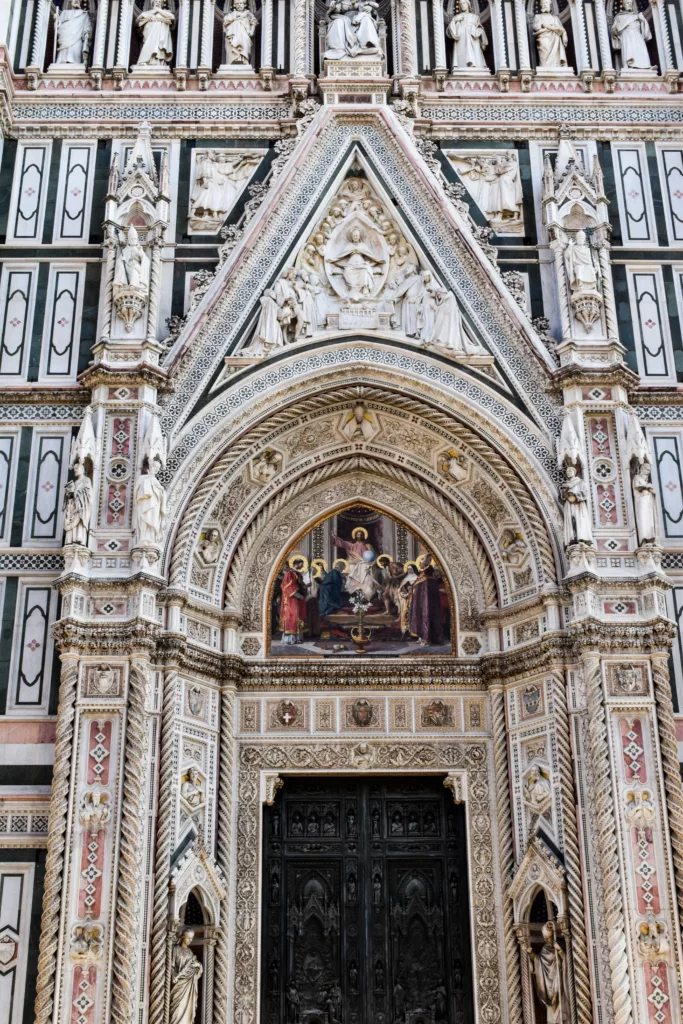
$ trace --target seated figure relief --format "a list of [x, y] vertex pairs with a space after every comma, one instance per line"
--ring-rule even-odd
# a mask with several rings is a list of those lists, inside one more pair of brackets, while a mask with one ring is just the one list
[[433, 347], [455, 357], [485, 355], [483, 348], [466, 333], [455, 296], [442, 284], [424, 262], [363, 178], [348, 178], [300, 250], [294, 262], [264, 291], [254, 333], [240, 356], [261, 358], [280, 348], [328, 330], [381, 330], [398, 332], [423, 347]]
[[377, 13], [378, 3], [373, 0], [331, 0], [328, 10], [329, 23], [326, 36], [326, 49], [324, 55], [324, 60], [338, 60], [376, 55], [381, 54], [381, 45], [378, 32]]

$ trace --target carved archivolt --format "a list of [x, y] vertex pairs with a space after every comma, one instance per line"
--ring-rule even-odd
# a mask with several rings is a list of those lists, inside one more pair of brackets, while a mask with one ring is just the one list
[[[422, 402], [375, 388], [346, 388], [298, 402], [296, 407], [281, 409], [240, 439], [203, 478], [185, 512], [175, 538], [170, 575], [174, 585], [190, 584], [193, 553], [212, 528], [220, 527], [222, 550], [213, 570], [202, 569], [200, 588], [211, 593], [215, 604], [219, 604], [227, 567], [243, 556], [245, 535], [253, 536], [257, 521], [261, 528], [287, 500], [324, 477], [330, 479], [353, 467], [349, 459], [363, 457], [367, 471], [396, 481], [413, 492], [415, 501], [432, 505], [451, 520], [464, 520], [459, 531], [478, 566], [476, 575], [483, 574], [484, 607], [513, 600], [515, 587], [526, 586], [525, 597], [544, 584], [556, 580], [555, 558], [547, 530], [547, 521], [557, 510], [544, 507], [542, 515], [520, 474], [485, 441], [441, 410], [434, 410]], [[512, 526], [521, 531], [530, 553], [523, 569], [504, 565], [499, 554], [502, 532]], [[372, 436], [361, 444], [343, 433], [344, 412], [358, 402], [360, 393], [373, 423]], [[460, 483], [443, 471], [444, 459], [455, 444], [467, 469], [467, 478]], [[228, 605], [237, 608], [233, 569], [228, 576]], [[318, 518], [341, 503], [339, 496], [316, 509]], [[264, 464], [263, 452], [274, 471], [264, 476], [255, 470]], [[383, 508], [402, 519], [402, 510], [388, 508], [385, 500]], [[492, 572], [486, 561], [494, 565], [497, 578], [491, 591]], [[434, 541], [418, 524], [417, 532]], [[287, 543], [283, 538], [277, 552]]]
[[264, 627], [265, 596], [281, 558], [297, 536], [306, 531], [323, 513], [328, 514], [341, 507], [361, 501], [397, 516], [412, 530], [428, 539], [437, 557], [447, 571], [453, 594], [475, 594], [478, 609], [494, 606], [496, 599], [496, 585], [485, 553], [471, 527], [458, 516], [447, 516], [430, 497], [428, 487], [423, 486], [424, 494], [406, 485], [409, 481], [389, 474], [384, 466], [362, 458], [354, 459], [316, 471], [278, 494], [246, 531], [232, 561], [226, 583], [226, 605], [240, 611], [244, 631], [258, 631]]
[[261, 772], [338, 771], [424, 771], [445, 774], [455, 769], [466, 772], [466, 794], [473, 930], [472, 943], [477, 991], [476, 1001], [480, 1018], [488, 1024], [498, 1024], [501, 1018], [502, 990], [498, 949], [497, 916], [491, 910], [502, 897], [493, 854], [492, 812], [487, 749], [484, 743], [431, 744], [382, 742], [364, 744], [342, 743], [299, 745], [263, 743], [241, 746], [239, 760], [239, 810], [237, 824], [236, 874], [239, 879], [235, 909], [235, 1018], [242, 1024], [255, 1024], [257, 1011], [258, 963], [258, 931], [261, 893], [259, 855], [262, 846], [261, 827]]

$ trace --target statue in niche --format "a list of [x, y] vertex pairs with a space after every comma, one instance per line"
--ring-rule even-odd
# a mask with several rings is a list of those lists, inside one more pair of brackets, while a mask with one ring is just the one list
[[565, 255], [565, 260], [569, 285], [573, 293], [598, 293], [598, 277], [595, 265], [593, 261], [591, 250], [586, 241], [586, 233], [582, 230], [578, 230], [574, 239], [569, 237]]
[[226, 63], [233, 65], [249, 65], [254, 34], [258, 23], [253, 13], [248, 9], [247, 0], [233, 0], [232, 9], [225, 14], [223, 22], [223, 29], [225, 37]]
[[171, 30], [175, 22], [175, 15], [164, 7], [164, 0], [152, 0], [149, 9], [141, 13], [137, 19], [137, 26], [143, 36], [143, 43], [137, 63], [138, 67], [143, 66], [156, 67], [167, 66], [173, 56], [173, 45], [171, 35]]
[[216, 563], [220, 554], [221, 546], [220, 534], [217, 529], [213, 528], [208, 530], [204, 539], [198, 544], [198, 552], [201, 559], [206, 565], [212, 565]]
[[552, 12], [552, 0], [541, 0], [541, 10], [533, 18], [533, 33], [536, 43], [538, 54], [539, 68], [563, 68], [567, 67], [566, 47], [568, 43], [568, 36], [558, 16]]
[[229, 150], [199, 149], [196, 154], [195, 179], [190, 200], [189, 226], [193, 232], [217, 233], [236, 202], [238, 196], [260, 162], [261, 153], [235, 153]]
[[73, 465], [74, 479], [66, 485], [63, 502], [63, 522], [65, 531], [65, 544], [78, 544], [87, 546], [88, 542], [89, 526], [92, 514], [93, 498], [93, 487], [84, 465], [79, 461]]
[[166, 494], [163, 486], [156, 478], [160, 463], [155, 459], [150, 459], [148, 463], [148, 471], [140, 475], [135, 486], [132, 522], [136, 545], [144, 547], [148, 545], [157, 546], [161, 538], [163, 524], [166, 514]]
[[459, 0], [459, 13], [454, 16], [447, 27], [447, 35], [454, 40], [453, 59], [452, 69], [453, 73], [470, 68], [487, 68], [483, 50], [488, 46], [488, 40], [478, 15], [473, 12], [471, 0]]
[[539, 953], [535, 952], [529, 944], [526, 948], [529, 959], [535, 991], [541, 1004], [546, 1008], [546, 1024], [564, 1024], [571, 1019], [569, 1012], [565, 954], [557, 940], [554, 922], [548, 921], [543, 925], [542, 932], [544, 943]]
[[622, 10], [614, 18], [611, 31], [612, 45], [615, 52], [620, 52], [622, 70], [631, 70], [640, 69], [651, 70], [652, 66], [646, 43], [651, 40], [652, 36], [650, 28], [644, 15], [638, 11], [634, 0], [623, 0]]
[[375, 55], [382, 51], [377, 27], [376, 14], [378, 4], [373, 0], [331, 0], [328, 10], [329, 22], [326, 38], [326, 50], [323, 56], [327, 60], [339, 60], [350, 57]]
[[92, 23], [88, 12], [83, 5], [83, 0], [70, 0], [62, 10], [55, 8], [54, 15], [56, 38], [56, 51], [55, 64], [85, 65], [88, 61], [92, 31]]
[[204, 796], [201, 783], [201, 777], [197, 769], [191, 767], [187, 770], [185, 778], [181, 785], [180, 792], [181, 796], [190, 807], [194, 809], [204, 802]]
[[651, 479], [651, 465], [645, 460], [638, 468], [633, 477], [632, 485], [633, 489], [635, 514], [638, 534], [639, 544], [654, 543], [656, 536], [655, 494]]
[[346, 286], [346, 297], [353, 302], [358, 302], [370, 296], [376, 288], [376, 278], [384, 276], [387, 265], [381, 244], [366, 234], [358, 227], [353, 227], [346, 235], [347, 243], [334, 255], [326, 255], [326, 262], [332, 269], [327, 271], [339, 293], [344, 289], [333, 279], [341, 276]]
[[173, 951], [171, 977], [170, 1024], [194, 1024], [196, 1010], [198, 998], [198, 983], [203, 971], [203, 967], [189, 947], [194, 938], [194, 932], [190, 929], [184, 929]]
[[140, 244], [137, 230], [134, 225], [130, 225], [127, 231], [126, 244], [123, 248], [118, 248], [115, 270], [114, 285], [146, 292], [148, 285], [150, 264], [149, 259], [143, 248]]
[[588, 503], [588, 489], [585, 481], [578, 475], [576, 466], [570, 464], [566, 468], [566, 478], [563, 488], [564, 514], [564, 541], [566, 546], [579, 542], [592, 543], [592, 533], [591, 518]]

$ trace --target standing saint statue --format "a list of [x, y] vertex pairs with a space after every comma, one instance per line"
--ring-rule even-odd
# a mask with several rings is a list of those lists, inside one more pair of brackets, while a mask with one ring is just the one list
[[77, 461], [73, 467], [74, 477], [65, 487], [63, 503], [63, 519], [65, 531], [65, 544], [79, 544], [87, 546], [93, 503], [93, 488], [92, 483], [85, 471], [84, 465]]
[[153, 459], [149, 463], [148, 472], [140, 475], [135, 487], [132, 519], [136, 545], [141, 546], [151, 545], [157, 546], [161, 538], [163, 523], [166, 513], [166, 495], [163, 486], [156, 478], [159, 466], [157, 460]]
[[173, 45], [171, 35], [171, 30], [175, 22], [175, 16], [168, 10], [164, 8], [164, 0], [151, 0], [151, 7], [138, 16], [137, 25], [143, 36], [143, 44], [136, 66], [166, 66], [173, 56]]
[[651, 70], [652, 66], [646, 43], [652, 38], [651, 30], [644, 15], [638, 11], [635, 5], [635, 0], [623, 0], [622, 10], [614, 18], [611, 33], [613, 50], [620, 52], [622, 70], [641, 69]]
[[590, 249], [586, 240], [586, 233], [582, 230], [578, 230], [575, 239], [569, 239], [565, 254], [565, 261], [570, 288], [574, 293], [585, 292], [595, 293], [599, 291], [597, 273]]
[[541, 0], [541, 10], [533, 18], [533, 34], [537, 45], [539, 68], [566, 68], [567, 62], [566, 47], [568, 43], [568, 36], [558, 16], [553, 13], [551, 0]]
[[194, 1024], [195, 1015], [198, 997], [198, 983], [203, 971], [203, 967], [189, 947], [194, 937], [194, 931], [187, 929], [182, 932], [173, 952], [171, 975], [170, 1024]]
[[149, 274], [149, 259], [139, 241], [138, 232], [134, 225], [130, 225], [127, 232], [126, 246], [118, 252], [115, 269], [114, 285], [143, 289], [147, 289]]
[[453, 63], [452, 69], [454, 73], [469, 68], [487, 68], [483, 52], [488, 44], [488, 40], [478, 15], [474, 13], [472, 9], [471, 0], [459, 0], [459, 13], [454, 16], [447, 27], [447, 35], [454, 40]]
[[248, 8], [246, 0], [233, 0], [232, 9], [225, 14], [223, 22], [223, 29], [225, 37], [226, 57], [226, 64], [234, 64], [249, 65], [254, 34], [258, 23], [256, 18]]
[[651, 465], [647, 462], [642, 462], [632, 479], [635, 515], [638, 533], [639, 544], [651, 543], [655, 541], [656, 533], [655, 494], [651, 479]]
[[564, 537], [565, 545], [569, 545], [579, 542], [592, 543], [592, 532], [590, 512], [588, 505], [588, 491], [586, 483], [577, 473], [576, 469], [572, 464], [566, 467], [566, 481], [563, 487], [564, 515]]
[[568, 1024], [571, 1019], [568, 1006], [565, 955], [563, 950], [557, 941], [554, 922], [548, 921], [541, 927], [544, 944], [537, 954], [529, 944], [526, 948], [529, 958], [535, 990], [539, 1000], [546, 1009], [546, 1024]]
[[89, 53], [92, 30], [92, 24], [88, 11], [82, 7], [83, 0], [70, 0], [63, 10], [55, 9], [54, 15], [56, 34], [56, 51], [55, 64], [66, 64], [83, 65], [87, 63]]

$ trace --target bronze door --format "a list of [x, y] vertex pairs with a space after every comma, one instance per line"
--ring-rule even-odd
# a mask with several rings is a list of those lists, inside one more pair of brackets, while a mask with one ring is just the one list
[[464, 808], [454, 804], [440, 777], [328, 778], [288, 777], [272, 808], [265, 808], [264, 841], [261, 1024], [469, 1024], [473, 1017]]

